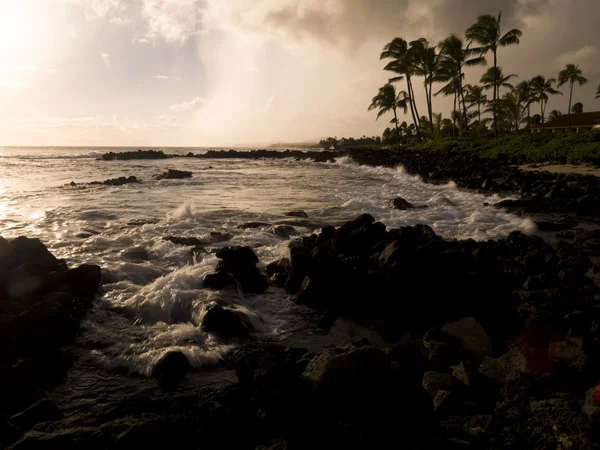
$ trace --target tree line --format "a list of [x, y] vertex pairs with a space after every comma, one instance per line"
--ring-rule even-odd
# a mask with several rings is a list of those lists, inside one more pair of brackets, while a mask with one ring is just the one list
[[[571, 104], [575, 86], [582, 86], [589, 82], [577, 65], [569, 64], [558, 74], [558, 78], [545, 78], [542, 74], [513, 85], [516, 74], [505, 74], [499, 63], [499, 49], [521, 44], [522, 31], [515, 28], [502, 33], [502, 13], [497, 16], [483, 14], [466, 30], [464, 39], [453, 33], [433, 47], [426, 38], [410, 41], [397, 37], [386, 44], [379, 58], [387, 61], [384, 70], [394, 73], [388, 83], [381, 87], [369, 106], [369, 110], [377, 110], [377, 119], [390, 112], [394, 114], [390, 122], [395, 127], [386, 129], [382, 137], [385, 144], [394, 139], [399, 148], [403, 140], [408, 143], [409, 138], [421, 140], [450, 136], [493, 133], [497, 136], [501, 134], [516, 133], [525, 128], [530, 130], [532, 126], [545, 126], [546, 108], [550, 96], [563, 94], [557, 88], [567, 86], [569, 99], [567, 112], [571, 126], [571, 114], [584, 111], [581, 103]], [[449, 119], [433, 111], [433, 97], [440, 96], [453, 97], [453, 109]], [[465, 84], [465, 67], [488, 66], [488, 56], [492, 60], [490, 66], [480, 79], [479, 84]], [[415, 100], [415, 92], [419, 78], [422, 83], [426, 100], [426, 115], [420, 115], [419, 106]], [[413, 123], [399, 122], [398, 113], [408, 114], [409, 110]], [[535, 103], [539, 105], [539, 113], [530, 114]], [[559, 117], [560, 112], [555, 110], [550, 113], [549, 118]], [[600, 84], [595, 99], [600, 98]]]

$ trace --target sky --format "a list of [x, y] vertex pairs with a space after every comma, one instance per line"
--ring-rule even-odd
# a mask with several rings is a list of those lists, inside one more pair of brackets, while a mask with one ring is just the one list
[[[583, 101], [585, 111], [600, 110], [600, 101], [593, 98], [600, 81], [600, 0], [0, 0], [0, 145], [111, 146], [256, 146], [279, 142], [313, 141], [329, 136], [379, 136], [387, 125], [387, 115], [376, 122], [376, 113], [367, 111], [371, 99], [390, 76], [379, 57], [382, 47], [395, 36], [409, 41], [425, 36], [433, 45], [451, 33], [462, 35], [479, 14], [502, 12], [504, 31], [516, 26], [524, 32], [520, 45], [499, 49], [499, 64], [505, 72], [519, 74], [517, 81], [539, 75], [556, 78], [566, 63], [579, 64], [590, 84], [575, 90], [573, 102]], [[449, 116], [451, 98], [435, 97], [434, 110]], [[547, 108], [567, 111], [567, 96], [553, 98]], [[426, 113], [424, 92], [419, 83], [416, 95], [421, 115]], [[467, 82], [476, 83], [486, 68], [469, 69]]]

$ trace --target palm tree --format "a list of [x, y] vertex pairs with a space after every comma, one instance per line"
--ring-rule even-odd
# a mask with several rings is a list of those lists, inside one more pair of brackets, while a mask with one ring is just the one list
[[531, 129], [531, 116], [530, 105], [535, 101], [533, 89], [532, 85], [531, 80], [524, 80], [516, 86], [516, 90], [517, 89], [522, 100], [526, 104], [527, 114], [527, 120], [528, 128]]
[[599, 85], [596, 92], [595, 97], [595, 99], [600, 99], [600, 85]]
[[553, 78], [546, 80], [542, 75], [535, 77], [531, 80], [533, 92], [535, 97], [535, 101], [539, 102], [540, 104], [542, 131], [544, 130], [545, 120], [544, 122], [545, 110], [549, 96], [547, 95], [562, 95], [562, 93], [551, 86], [557, 81]]
[[390, 71], [399, 75], [391, 79], [389, 83], [402, 81], [406, 77], [407, 88], [409, 103], [413, 120], [417, 128], [417, 133], [420, 140], [420, 135], [418, 117], [418, 113], [414, 99], [414, 90], [413, 92], [411, 77], [414, 73], [414, 68], [415, 50], [411, 50], [406, 40], [396, 37], [385, 46], [380, 56], [380, 60], [387, 59], [392, 60], [385, 66], [384, 70]]
[[485, 89], [488, 90], [493, 88], [498, 94], [499, 98], [499, 91], [500, 87], [505, 87], [512, 90], [514, 86], [508, 82], [513, 78], [518, 77], [516, 74], [512, 74], [505, 76], [504, 75], [500, 67], [490, 67], [481, 78], [480, 81]]
[[518, 133], [520, 125], [523, 121], [523, 116], [527, 107], [523, 105], [523, 100], [520, 96], [520, 92], [517, 90], [513, 90], [513, 91], [506, 93], [502, 98], [497, 101], [498, 105], [498, 114], [507, 122], [509, 130], [514, 129], [515, 133]]
[[407, 109], [406, 100], [406, 93], [402, 92], [396, 95], [396, 90], [394, 86], [388, 83], [379, 89], [378, 94], [373, 98], [368, 110], [378, 109], [377, 119], [388, 112], [393, 111], [394, 115], [394, 119], [392, 119], [396, 129], [397, 141], [397, 146], [400, 150], [400, 145], [398, 129], [397, 109], [400, 108], [406, 113]]
[[422, 38], [418, 40], [411, 42], [410, 45], [415, 54], [415, 74], [425, 78], [424, 85], [427, 103], [429, 122], [433, 122], [433, 107], [432, 109], [433, 82], [445, 81], [444, 77], [440, 73], [439, 54], [436, 53], [435, 47], [430, 47], [429, 43], [426, 39]]
[[[435, 95], [443, 94], [444, 97], [448, 96], [453, 95], [453, 108], [451, 116], [453, 121], [452, 136], [454, 136], [456, 127], [457, 111], [457, 102], [459, 90], [459, 83], [457, 75], [450, 78], [447, 84], [440, 89]], [[460, 122], [460, 113], [458, 116]]]
[[548, 118], [549, 121], [558, 119], [559, 118], [562, 116], [562, 112], [558, 110], [553, 110], [549, 113]]
[[583, 113], [583, 104], [580, 102], [578, 102], [574, 104], [571, 109], [571, 113], [575, 114], [579, 114]]
[[462, 81], [464, 76], [463, 67], [468, 66], [484, 65], [486, 62], [483, 56], [471, 58], [474, 53], [469, 47], [465, 47], [463, 40], [456, 35], [452, 34], [439, 44], [440, 50], [440, 62], [442, 69], [445, 73], [453, 73], [457, 80], [457, 84], [459, 99], [459, 104], [462, 99], [462, 103], [466, 134], [468, 134], [468, 119], [466, 109], [466, 105]]
[[468, 93], [466, 99], [470, 104], [468, 108], [476, 106], [477, 108], [477, 113], [478, 121], [481, 122], [481, 105], [485, 105], [488, 99], [486, 94], [484, 94], [484, 87], [477, 85], [473, 86], [469, 85], [468, 89]]
[[[493, 54], [493, 67], [497, 68], [497, 51], [499, 47], [505, 47], [519, 44], [522, 33], [519, 29], [512, 29], [502, 36], [501, 30], [501, 21], [502, 15], [500, 11], [497, 18], [491, 15], [482, 15], [478, 17], [476, 23], [467, 29], [466, 34], [467, 39], [471, 42], [476, 42], [482, 46], [474, 49], [480, 52], [482, 56], [491, 51]], [[499, 97], [499, 92], [497, 88], [498, 84], [495, 80], [493, 84], [495, 87], [493, 94], [493, 101]], [[496, 124], [496, 120], [494, 116], [494, 127]]]
[[574, 86], [576, 83], [580, 86], [584, 85], [589, 81], [584, 77], [582, 72], [577, 65], [571, 64], [567, 64], [565, 68], [559, 72], [558, 87], [568, 83], [570, 88], [569, 102], [568, 111], [568, 121], [569, 131], [571, 128], [571, 106], [573, 90]]

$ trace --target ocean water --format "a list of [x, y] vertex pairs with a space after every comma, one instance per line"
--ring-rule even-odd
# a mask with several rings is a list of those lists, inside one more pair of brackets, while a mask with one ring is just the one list
[[[81, 358], [95, 365], [148, 375], [157, 361], [169, 350], [181, 350], [195, 367], [208, 367], [217, 363], [234, 346], [200, 330], [205, 311], [214, 301], [248, 314], [259, 335], [281, 340], [304, 326], [308, 310], [293, 304], [283, 290], [272, 288], [264, 295], [247, 296], [231, 290], [218, 292], [203, 289], [202, 276], [213, 270], [218, 260], [210, 253], [192, 257], [190, 248], [164, 241], [165, 235], [210, 238], [210, 232], [229, 233], [229, 239], [211, 244], [209, 248], [236, 245], [250, 245], [264, 264], [288, 254], [288, 238], [273, 234], [272, 225], [281, 224], [293, 225], [297, 235], [309, 234], [325, 224], [339, 225], [363, 213], [370, 213], [390, 228], [421, 223], [429, 225], [440, 235], [450, 238], [485, 240], [504, 237], [515, 230], [533, 234], [536, 225], [530, 220], [482, 204], [500, 201], [500, 197], [489, 198], [459, 189], [452, 183], [442, 186], [427, 185], [417, 177], [406, 174], [401, 167], [394, 169], [359, 166], [344, 156], [334, 163], [287, 160], [180, 159], [137, 161], [98, 161], [98, 156], [107, 151], [124, 151], [132, 149], [66, 148], [0, 148], [0, 234], [7, 239], [21, 235], [40, 238], [56, 256], [66, 259], [70, 265], [88, 263], [101, 265], [103, 272], [103, 288], [99, 301], [84, 323], [78, 343]], [[116, 187], [99, 185], [67, 185], [72, 181], [83, 183], [130, 175], [140, 178], [143, 182]], [[156, 181], [154, 177], [168, 169], [193, 171], [192, 179]], [[386, 202], [399, 195], [422, 208], [406, 211], [392, 210]], [[284, 212], [304, 209], [309, 219], [286, 217]], [[245, 222], [263, 222], [269, 225], [248, 229], [239, 228]], [[204, 149], [168, 149], [172, 153], [202, 152]]]

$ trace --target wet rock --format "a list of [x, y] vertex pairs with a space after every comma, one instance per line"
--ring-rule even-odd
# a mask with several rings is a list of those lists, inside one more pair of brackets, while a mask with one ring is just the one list
[[158, 180], [169, 179], [181, 179], [190, 178], [193, 176], [192, 172], [172, 169], [168, 169], [168, 171], [156, 176], [157, 181]]
[[149, 259], [149, 254], [147, 250], [143, 247], [131, 247], [121, 252], [122, 257], [126, 259], [135, 260], [145, 260]]
[[561, 231], [556, 234], [556, 237], [560, 239], [564, 239], [571, 240], [575, 239], [575, 234], [574, 232], [569, 230], [564, 230], [566, 231]]
[[283, 238], [288, 238], [293, 235], [298, 234], [297, 233], [294, 227], [289, 225], [276, 225], [271, 228], [271, 232], [276, 235]]
[[134, 176], [125, 177], [123, 176], [116, 178], [112, 179], [108, 179], [102, 182], [92, 182], [88, 184], [93, 185], [98, 185], [115, 186], [119, 186], [127, 184], [137, 183], [141, 180], [136, 179], [138, 178]]
[[461, 382], [467, 387], [471, 387], [477, 382], [478, 378], [478, 373], [476, 368], [467, 363], [463, 361], [452, 371], [452, 376], [459, 380]]
[[47, 398], [38, 401], [25, 410], [9, 418], [10, 423], [22, 430], [28, 430], [39, 423], [58, 420], [62, 418], [62, 414], [53, 400]]
[[284, 215], [289, 217], [293, 217], [308, 218], [308, 214], [304, 211], [302, 210], [299, 210], [295, 211], [285, 212]]
[[100, 159], [104, 161], [117, 160], [130, 160], [153, 159], [165, 159], [170, 158], [176, 155], [166, 155], [163, 151], [147, 150], [142, 150], [140, 149], [136, 151], [115, 153], [116, 152], [111, 152], [103, 154]]
[[265, 276], [261, 274], [256, 265], [259, 261], [250, 247], [225, 247], [220, 249], [216, 252], [216, 256], [221, 259], [216, 268], [216, 273], [212, 274], [207, 274], [204, 278], [204, 287], [215, 289], [220, 289], [230, 285], [239, 285], [243, 292], [250, 294], [259, 294], [265, 292], [268, 287], [268, 282]]
[[479, 363], [486, 357], [492, 355], [492, 343], [484, 328], [472, 317], [468, 317], [458, 321], [446, 324], [442, 328], [443, 332], [460, 340], [463, 349], [468, 351], [474, 362]]
[[247, 322], [242, 318], [241, 314], [214, 304], [208, 310], [203, 318], [201, 327], [204, 332], [213, 333], [224, 339], [235, 338], [239, 338], [246, 339], [250, 337], [249, 328]]
[[178, 386], [183, 380], [186, 374], [191, 368], [188, 358], [182, 353], [178, 351], [168, 351], [153, 368], [151, 376], [159, 381], [159, 383], [164, 390], [171, 390]]
[[255, 229], [260, 228], [269, 227], [272, 225], [271, 224], [264, 222], [246, 222], [241, 224], [236, 228], [243, 229]]
[[401, 197], [397, 197], [397, 198], [390, 200], [389, 203], [393, 208], [400, 210], [406, 210], [415, 208], [415, 206], [411, 203]]

